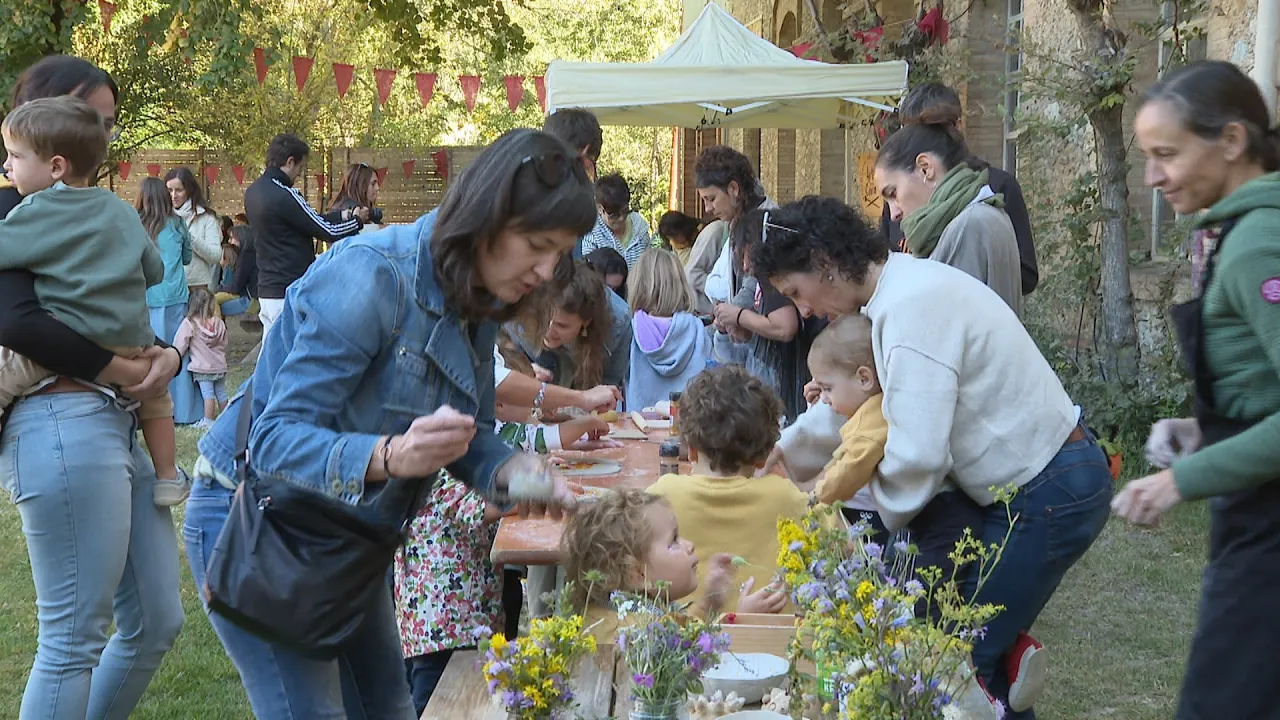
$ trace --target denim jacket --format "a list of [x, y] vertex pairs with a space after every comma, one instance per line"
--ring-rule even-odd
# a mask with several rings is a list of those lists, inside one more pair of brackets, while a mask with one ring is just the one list
[[[376, 233], [351, 237], [320, 256], [304, 275], [287, 288], [283, 312], [265, 339], [253, 378], [253, 421], [249, 440], [250, 470], [255, 476], [294, 482], [355, 505], [365, 497], [365, 474], [379, 437], [406, 432], [413, 420], [446, 405], [476, 418], [476, 433], [466, 454], [447, 469], [482, 493], [489, 489], [496, 471], [514, 452], [494, 432], [493, 355], [497, 324], [487, 321], [474, 326], [472, 338], [460, 320], [448, 311], [434, 271], [429, 242], [436, 215], [433, 211], [410, 226], [394, 226]], [[217, 472], [234, 478], [234, 453], [239, 397], [222, 414], [198, 447]]]

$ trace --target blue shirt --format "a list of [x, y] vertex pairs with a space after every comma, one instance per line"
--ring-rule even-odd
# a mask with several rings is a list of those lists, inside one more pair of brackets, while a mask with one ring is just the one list
[[146, 294], [146, 300], [148, 308], [163, 308], [187, 303], [189, 295], [184, 266], [190, 263], [193, 256], [190, 236], [185, 223], [175, 215], [154, 240], [160, 252], [164, 267], [164, 276], [162, 282], [149, 288]]
[[[434, 210], [411, 225], [395, 225], [379, 232], [351, 237], [320, 256], [305, 274], [288, 288], [281, 316], [268, 333], [252, 379], [254, 390], [249, 450], [251, 474], [308, 487], [354, 505], [366, 499], [365, 474], [379, 438], [404, 433], [414, 420], [447, 405], [476, 418], [476, 433], [466, 454], [447, 469], [479, 492], [489, 489], [496, 471], [515, 452], [494, 433], [493, 356], [497, 325], [489, 320], [475, 324], [470, 331], [448, 308], [435, 276], [430, 247]], [[217, 472], [234, 478], [235, 435], [241, 395], [234, 400], [198, 446]]]

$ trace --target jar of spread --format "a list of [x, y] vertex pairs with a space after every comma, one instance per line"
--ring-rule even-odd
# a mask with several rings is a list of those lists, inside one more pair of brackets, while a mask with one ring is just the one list
[[675, 474], [679, 474], [680, 470], [679, 465], [679, 454], [680, 450], [679, 443], [675, 440], [666, 440], [661, 445], [659, 449], [659, 475]]

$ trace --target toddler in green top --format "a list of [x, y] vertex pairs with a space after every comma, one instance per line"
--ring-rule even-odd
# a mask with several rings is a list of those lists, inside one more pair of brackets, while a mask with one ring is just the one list
[[[30, 101], [13, 111], [0, 126], [7, 155], [3, 168], [24, 198], [0, 224], [0, 269], [25, 269], [36, 275], [35, 286], [41, 305], [63, 323], [85, 337], [119, 355], [133, 358], [154, 342], [145, 295], [147, 288], [163, 280], [164, 269], [161, 255], [133, 209], [109, 190], [88, 186], [91, 175], [105, 160], [108, 136], [99, 113], [79, 99], [67, 96]], [[139, 422], [158, 474], [154, 501], [163, 506], [183, 502], [190, 487], [176, 466], [172, 400], [167, 396], [140, 404]], [[48, 383], [53, 375], [21, 355], [0, 348], [0, 408]]]

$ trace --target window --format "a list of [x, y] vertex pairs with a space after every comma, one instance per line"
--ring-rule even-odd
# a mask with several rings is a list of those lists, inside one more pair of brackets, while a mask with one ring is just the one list
[[1023, 28], [1023, 0], [1007, 0], [1007, 44], [1008, 50], [1006, 56], [1006, 92], [1003, 100], [1004, 116], [1003, 132], [1004, 136], [1003, 161], [1003, 168], [1011, 174], [1016, 174], [1017, 162], [1017, 141], [1018, 129], [1016, 125], [1020, 102], [1019, 77], [1023, 62], [1021, 43]]
[[[1171, 0], [1165, 0], [1162, 7], [1162, 20], [1165, 28], [1161, 31], [1157, 73], [1159, 77], [1184, 65], [1207, 58], [1207, 35], [1205, 29], [1206, 18], [1201, 14], [1191, 17], [1178, 17], [1176, 3]], [[1150, 256], [1154, 259], [1159, 253], [1162, 228], [1178, 216], [1158, 190], [1152, 189], [1150, 240]], [[1176, 24], [1177, 33], [1173, 32]]]

